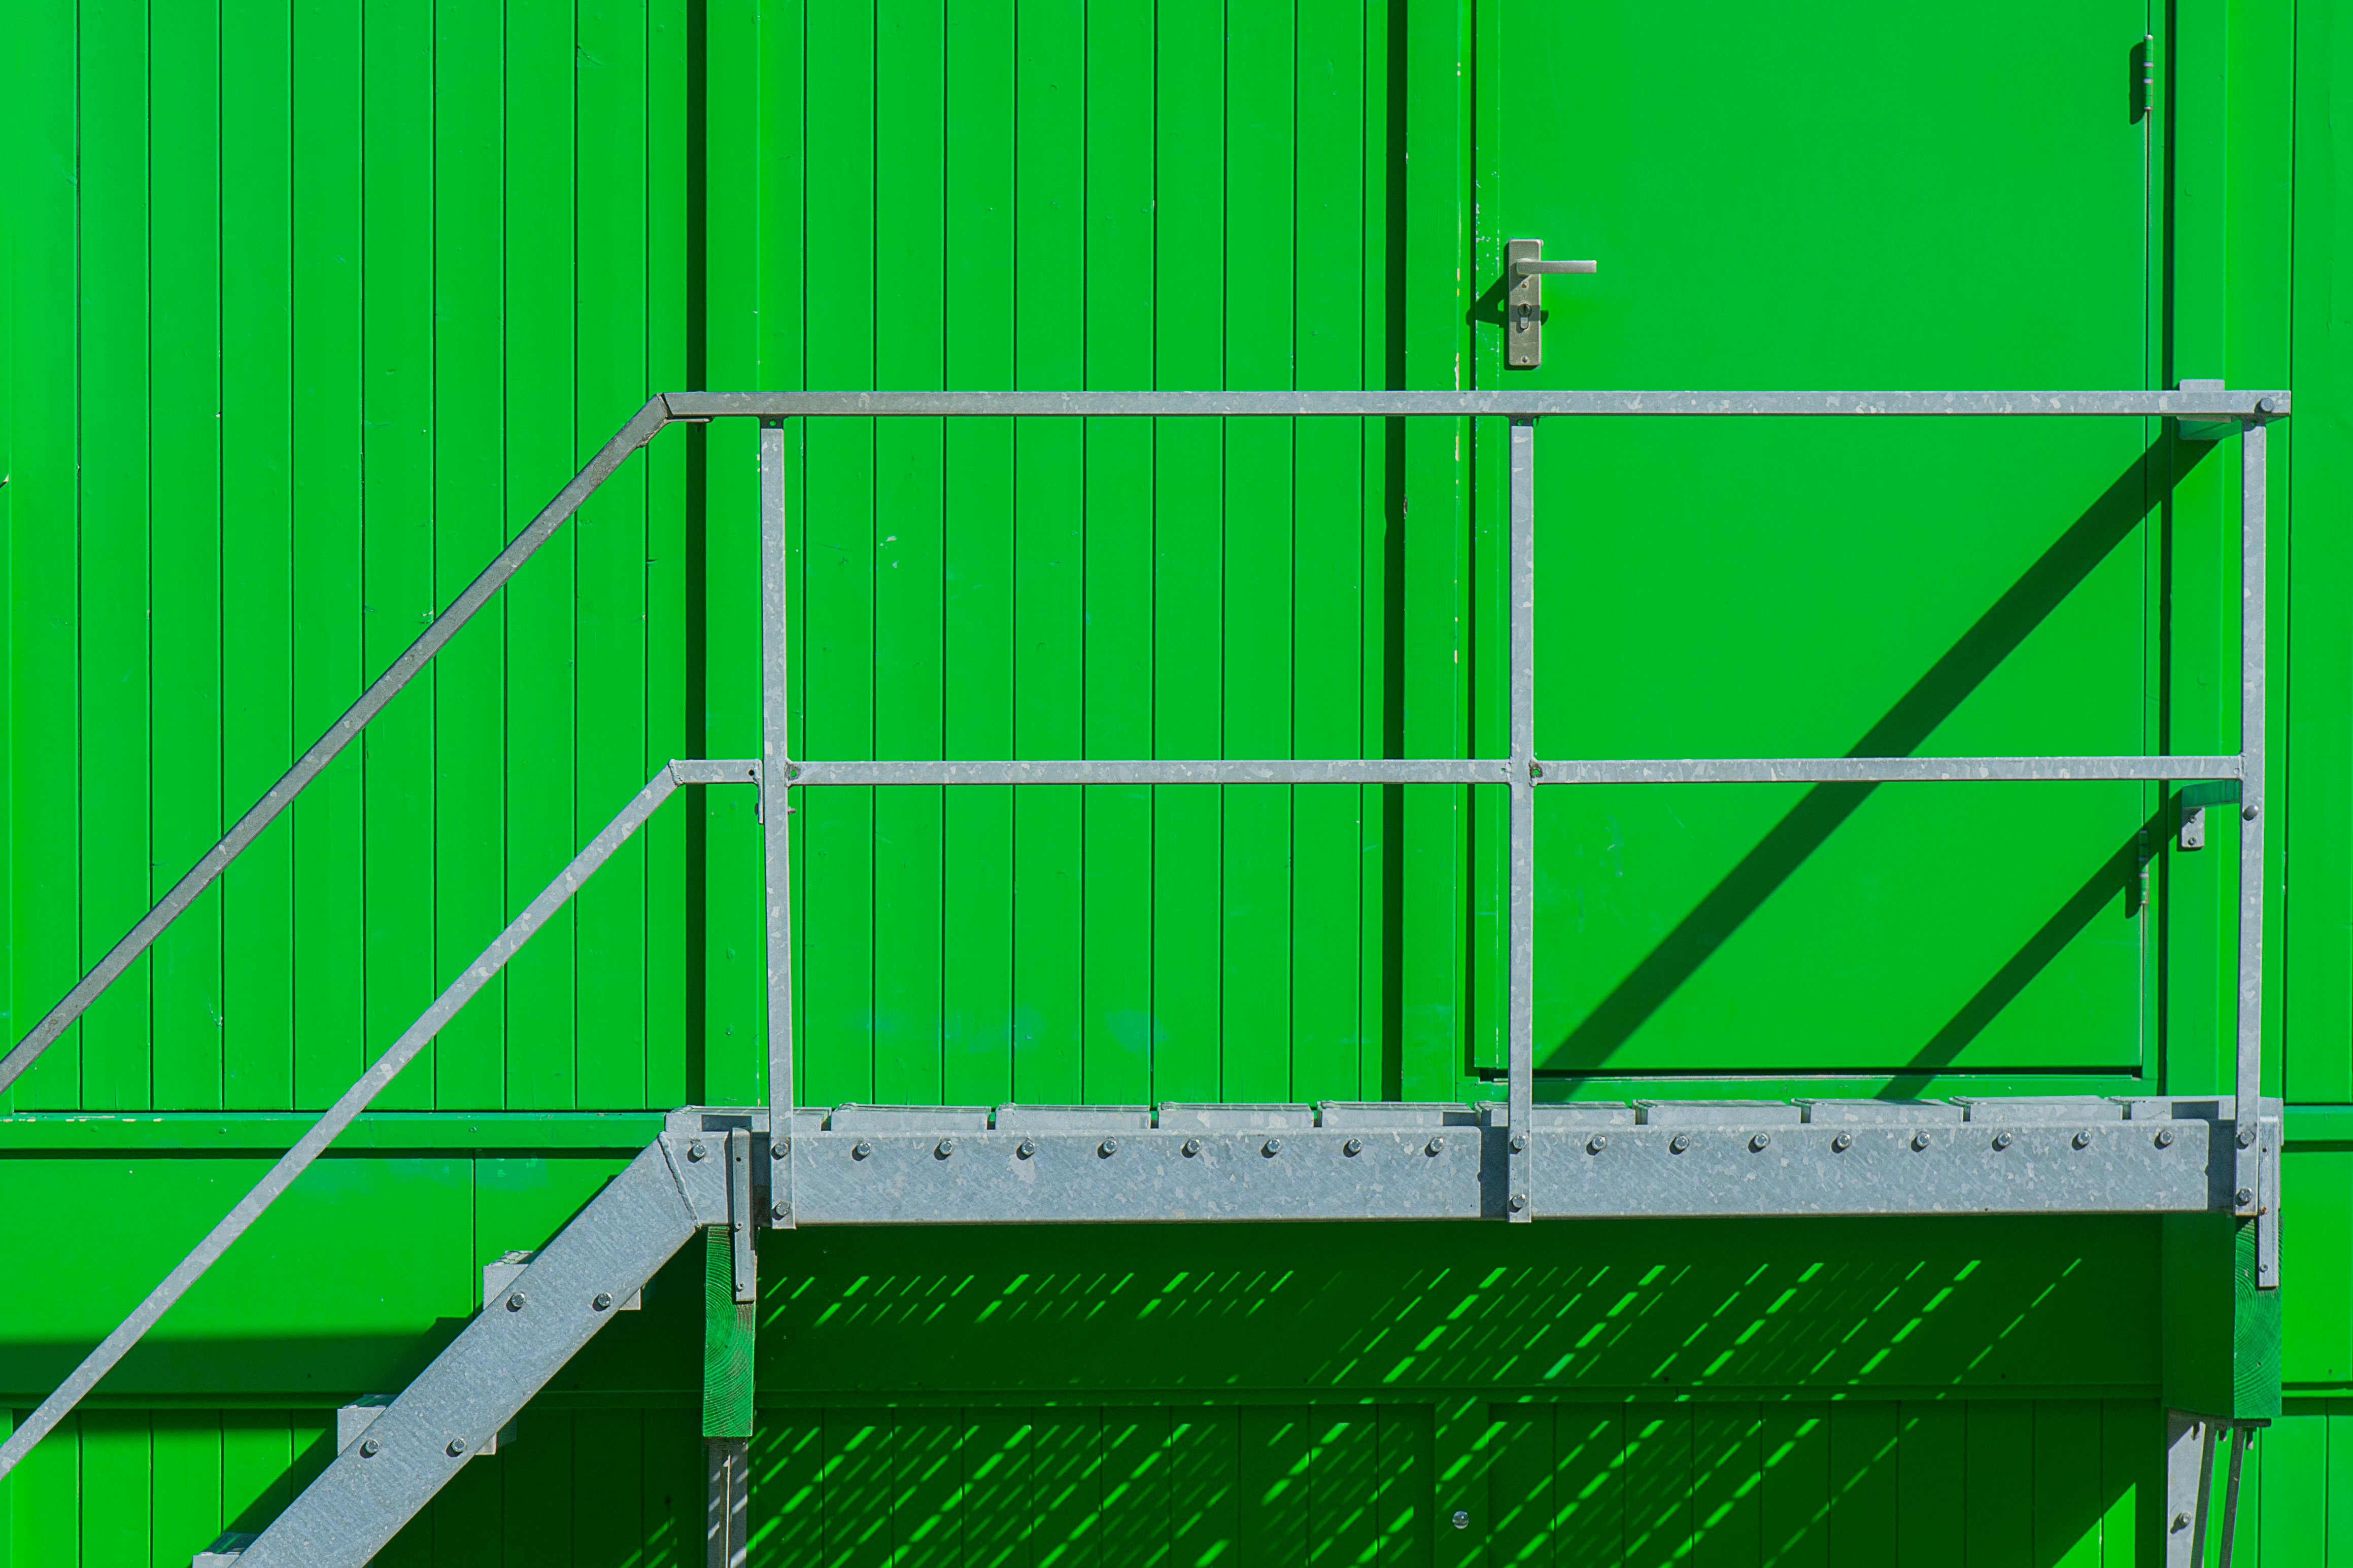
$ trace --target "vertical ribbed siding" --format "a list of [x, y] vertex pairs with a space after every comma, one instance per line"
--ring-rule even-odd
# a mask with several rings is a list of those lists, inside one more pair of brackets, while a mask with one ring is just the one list
[[[1394, 85], [1380, 19], [1331, 4], [1252, 11], [1090, 8], [1071, 4], [880, 5], [810, 12], [805, 26], [805, 226], [762, 228], [763, 258], [797, 246], [807, 304], [806, 384], [826, 386], [1345, 387], [1386, 375], [1388, 138], [1372, 132]], [[808, 755], [896, 756], [1377, 755], [1388, 736], [1387, 580], [1387, 457], [1377, 427], [1099, 420], [1085, 424], [811, 426], [786, 498], [797, 542], [796, 731]], [[1381, 1091], [1384, 1001], [1377, 956], [1385, 943], [1381, 793], [1267, 789], [824, 790], [798, 801], [796, 907], [806, 1101], [1352, 1098]]]
[[[11, 1017], [37, 1016], [417, 634], [651, 388], [685, 376], [688, 78], [683, 5], [325, 5], [92, 4], [10, 25], [25, 89], [15, 106], [12, 647]], [[686, 752], [685, 452], [630, 465], [301, 802], [173, 928], [16, 1094], [18, 1107], [282, 1109], [330, 1100], [646, 775], [655, 760]], [[631, 849], [389, 1095], [408, 1107], [631, 1107], [687, 1098], [684, 821]]]

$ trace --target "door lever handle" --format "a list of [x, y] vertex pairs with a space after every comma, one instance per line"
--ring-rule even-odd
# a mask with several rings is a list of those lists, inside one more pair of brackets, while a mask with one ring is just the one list
[[1590, 259], [1543, 259], [1541, 239], [1513, 239], [1506, 242], [1506, 279], [1505, 310], [1507, 364], [1514, 368], [1533, 368], [1542, 364], [1542, 278], [1548, 274], [1591, 274], [1598, 271], [1598, 262]]

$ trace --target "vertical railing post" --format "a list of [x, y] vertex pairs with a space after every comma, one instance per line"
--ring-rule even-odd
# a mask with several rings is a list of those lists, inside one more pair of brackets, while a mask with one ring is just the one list
[[2241, 858], [2240, 861], [2237, 1017], [2233, 1081], [2236, 1212], [2244, 1216], [2257, 1214], [2267, 1196], [2261, 1189], [2259, 1150], [2263, 1032], [2266, 700], [2265, 676], [2266, 501], [2265, 424], [2259, 416], [2242, 424]]
[[792, 1196], [790, 1145], [794, 1098], [790, 833], [789, 709], [785, 435], [780, 420], [764, 420], [759, 432], [763, 679], [763, 825], [768, 1037], [768, 1121], [772, 1157], [770, 1225], [788, 1228], [796, 1224]]
[[1533, 1060], [1535, 827], [1533, 795], [1535, 781], [1535, 670], [1534, 422], [1515, 419], [1509, 429], [1510, 592], [1510, 814], [1507, 920], [1508, 1157], [1508, 1215], [1514, 1222], [1533, 1219]]

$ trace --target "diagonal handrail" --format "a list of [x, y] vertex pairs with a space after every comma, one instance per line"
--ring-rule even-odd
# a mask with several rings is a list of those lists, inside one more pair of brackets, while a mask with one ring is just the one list
[[757, 762], [694, 762], [667, 763], [611, 821], [300, 1139], [227, 1215], [0, 1447], [0, 1482], [38, 1444], [367, 1107], [528, 941], [681, 784], [759, 781]]
[[664, 396], [656, 395], [629, 420], [434, 621], [189, 871], [111, 948], [4, 1058], [0, 1058], [0, 1094], [4, 1094], [297, 797], [573, 514], [621, 463], [674, 417]]

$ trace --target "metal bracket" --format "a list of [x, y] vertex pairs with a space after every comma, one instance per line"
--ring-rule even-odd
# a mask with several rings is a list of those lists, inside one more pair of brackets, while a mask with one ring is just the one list
[[[2202, 420], [2180, 419], [2177, 426], [2179, 438], [2186, 441], [2216, 442], [2235, 432], [2239, 423], [2234, 420]], [[2179, 390], [2186, 393], [2221, 392], [2225, 387], [2225, 382], [2218, 378], [2182, 379], [2178, 384]]]
[[1535, 368], [1542, 365], [1542, 277], [1547, 274], [1593, 274], [1599, 269], [1596, 260], [1547, 260], [1542, 259], [1542, 239], [1511, 239], [1505, 245], [1506, 289], [1504, 299], [1507, 363], [1512, 368]]
[[2239, 782], [2235, 780], [2219, 780], [2189, 784], [2181, 792], [2179, 798], [2179, 847], [2187, 852], [2205, 847], [2207, 828], [2206, 807], [2214, 805], [2237, 802], [2242, 795]]

